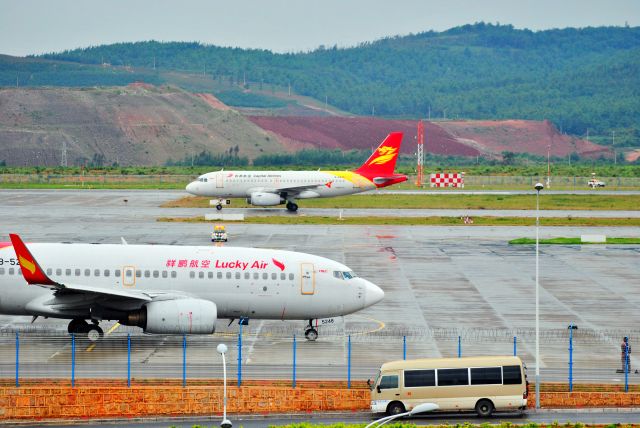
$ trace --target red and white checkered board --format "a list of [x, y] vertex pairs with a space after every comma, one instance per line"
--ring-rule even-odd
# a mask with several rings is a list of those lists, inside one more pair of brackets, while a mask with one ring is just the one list
[[430, 175], [430, 187], [449, 187], [464, 188], [464, 175], [457, 173], [436, 173]]

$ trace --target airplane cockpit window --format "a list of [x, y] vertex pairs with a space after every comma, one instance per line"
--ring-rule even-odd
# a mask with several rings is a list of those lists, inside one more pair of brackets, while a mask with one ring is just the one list
[[208, 182], [208, 179], [205, 177], [199, 177], [197, 181], [202, 182]]
[[348, 280], [354, 278], [358, 277], [357, 276], [353, 271], [343, 271], [345, 272], [339, 271], [334, 271], [333, 274], [334, 277], [340, 279]]

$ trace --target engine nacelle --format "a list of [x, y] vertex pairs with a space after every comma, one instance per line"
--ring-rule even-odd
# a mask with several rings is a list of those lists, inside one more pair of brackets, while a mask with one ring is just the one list
[[284, 202], [284, 199], [280, 197], [280, 195], [274, 193], [262, 192], [253, 192], [248, 199], [247, 197], [247, 202], [253, 205], [260, 206], [269, 206], [278, 205]]
[[214, 302], [201, 299], [186, 298], [172, 300], [154, 301], [146, 304], [138, 311], [129, 314], [126, 320], [119, 321], [121, 324], [139, 326], [147, 333], [162, 334], [212, 334], [215, 330], [215, 325], [217, 318], [217, 308]]

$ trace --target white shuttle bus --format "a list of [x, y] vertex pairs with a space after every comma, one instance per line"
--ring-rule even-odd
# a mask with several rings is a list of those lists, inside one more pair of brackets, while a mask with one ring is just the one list
[[434, 403], [439, 407], [439, 411], [451, 412], [462, 411], [475, 411], [480, 417], [488, 417], [495, 411], [524, 410], [527, 404], [528, 390], [525, 368], [520, 358], [512, 356], [493, 356], [487, 357], [446, 358], [405, 360], [389, 362], [382, 365], [376, 380], [371, 386], [371, 411], [376, 412], [385, 412], [389, 414], [403, 413], [422, 403]]

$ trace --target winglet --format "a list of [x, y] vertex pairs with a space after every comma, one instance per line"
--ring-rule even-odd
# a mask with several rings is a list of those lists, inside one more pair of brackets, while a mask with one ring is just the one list
[[24, 278], [29, 284], [46, 285], [57, 285], [57, 283], [52, 280], [47, 276], [26, 246], [18, 234], [9, 234], [15, 252], [18, 258], [19, 263]]

